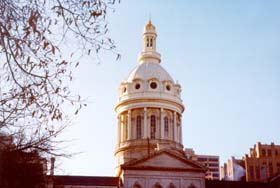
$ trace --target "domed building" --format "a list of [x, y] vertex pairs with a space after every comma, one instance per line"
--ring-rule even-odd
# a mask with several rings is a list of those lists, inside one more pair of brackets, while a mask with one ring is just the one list
[[99, 176], [59, 176], [51, 174], [48, 178], [48, 187], [53, 188], [57, 187], [72, 188], [206, 188], [224, 188], [231, 187], [250, 188], [248, 187], [261, 188], [268, 187], [279, 184], [279, 176], [276, 176], [271, 183], [229, 181], [205, 180], [205, 173], [207, 168], [188, 158], [183, 149], [182, 136], [182, 123], [181, 118], [184, 111], [184, 106], [180, 96], [181, 90], [181, 86], [175, 82], [166, 70], [161, 65], [161, 56], [156, 50], [156, 40], [157, 36], [155, 27], [150, 20], [144, 28], [143, 39], [143, 50], [139, 55], [138, 64], [120, 85], [118, 93], [118, 101], [115, 107], [118, 122], [117, 126], [118, 138], [114, 154], [117, 162], [115, 177]]
[[149, 20], [148, 24], [144, 27], [143, 40], [143, 49], [138, 58], [138, 64], [120, 85], [118, 92], [118, 101], [115, 107], [117, 113], [118, 123], [118, 139], [115, 151], [115, 155], [117, 162], [116, 173], [122, 180], [124, 188], [165, 188], [170, 187], [205, 188], [204, 178], [205, 168], [194, 162], [187, 159], [184, 154], [182, 140], [182, 123], [181, 119], [184, 108], [180, 95], [181, 91], [181, 86], [173, 80], [169, 73], [161, 66], [161, 56], [156, 50], [156, 43], [157, 35], [155, 26]]

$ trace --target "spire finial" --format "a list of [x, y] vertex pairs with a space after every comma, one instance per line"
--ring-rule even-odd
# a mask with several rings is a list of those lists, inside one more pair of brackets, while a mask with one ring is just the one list
[[147, 23], [151, 24], [151, 14], [149, 14], [149, 22]]
[[160, 63], [160, 55], [156, 50], [156, 37], [157, 39], [156, 29], [154, 25], [153, 25], [151, 21], [151, 17], [150, 17], [148, 22], [145, 26], [144, 28], [143, 39], [143, 49], [139, 56], [138, 60], [140, 63], [149, 61], [150, 62], [155, 62]]

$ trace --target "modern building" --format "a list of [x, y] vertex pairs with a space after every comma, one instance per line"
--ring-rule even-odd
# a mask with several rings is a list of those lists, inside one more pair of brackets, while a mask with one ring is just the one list
[[253, 181], [264, 182], [268, 180], [268, 178], [272, 177], [279, 173], [280, 173], [280, 145], [275, 145], [274, 143], [268, 144], [263, 144], [259, 142], [255, 144], [253, 148], [250, 148], [250, 153], [245, 155], [243, 159], [245, 163], [246, 175], [246, 181]]
[[225, 164], [220, 168], [221, 178], [221, 180], [234, 181], [244, 181], [245, 179], [245, 164], [243, 160], [241, 159], [235, 159], [234, 157], [230, 157], [232, 158], [228, 159], [227, 163], [223, 163]]
[[220, 178], [220, 172], [219, 167], [220, 165], [219, 160], [219, 156], [213, 155], [203, 155], [195, 154], [194, 150], [190, 148], [186, 148], [185, 150], [185, 154], [188, 159], [195, 161], [202, 165], [206, 167], [207, 169], [205, 176], [206, 179], [213, 180], [219, 180]]

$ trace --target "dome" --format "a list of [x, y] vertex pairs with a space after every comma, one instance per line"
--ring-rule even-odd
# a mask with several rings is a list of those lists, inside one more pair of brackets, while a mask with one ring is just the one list
[[144, 28], [144, 32], [151, 30], [155, 32], [155, 27], [151, 22], [151, 18], [148, 23], [149, 24], [146, 24]]
[[146, 62], [140, 64], [132, 70], [132, 71], [129, 75], [126, 81], [129, 82], [133, 82], [133, 80], [138, 79], [145, 80], [156, 79], [160, 81], [170, 81], [174, 82], [170, 75], [169, 74], [159, 63], [150, 62]]
[[178, 82], [174, 83], [173, 79], [165, 69], [161, 65], [161, 56], [156, 50], [156, 41], [157, 36], [155, 28], [149, 19], [149, 23], [145, 26], [142, 40], [143, 48], [138, 57], [138, 65], [130, 72], [128, 76], [120, 85], [118, 89], [118, 97], [115, 109], [118, 118], [118, 141], [115, 153], [118, 165], [118, 168], [127, 162], [139, 159], [148, 155], [152, 152], [156, 152], [160, 150], [171, 150], [179, 155], [184, 155], [182, 140], [182, 132], [181, 119], [184, 108], [180, 94], [182, 89]]

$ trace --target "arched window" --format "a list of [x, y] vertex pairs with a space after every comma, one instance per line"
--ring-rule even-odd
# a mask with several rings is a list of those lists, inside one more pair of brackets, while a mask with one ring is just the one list
[[153, 45], [153, 40], [154, 39], [150, 38], [150, 47], [154, 46]]
[[124, 122], [124, 140], [127, 140], [128, 136], [128, 119], [129, 118], [125, 117]]
[[147, 39], [146, 43], [147, 42], [146, 46], [149, 47], [150, 47], [150, 41], [148, 37]]
[[190, 188], [198, 188], [192, 183], [187, 187]]
[[141, 116], [140, 115], [136, 117], [136, 138], [139, 139], [142, 137], [142, 129], [141, 124], [142, 124], [141, 120]]
[[141, 188], [141, 187], [138, 182], [136, 182], [133, 187], [134, 188]]
[[169, 188], [176, 188], [174, 184], [172, 183], [170, 183], [168, 187]]
[[161, 184], [157, 183], [152, 187], [155, 188], [163, 188]]
[[181, 118], [178, 114], [177, 119], [177, 125], [178, 127], [181, 126]]
[[156, 119], [155, 115], [152, 115], [150, 121], [150, 137], [151, 139], [155, 139], [156, 129]]
[[169, 131], [169, 124], [168, 117], [164, 117], [164, 133], [165, 137], [168, 137]]

